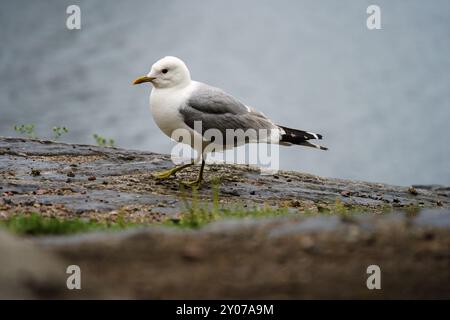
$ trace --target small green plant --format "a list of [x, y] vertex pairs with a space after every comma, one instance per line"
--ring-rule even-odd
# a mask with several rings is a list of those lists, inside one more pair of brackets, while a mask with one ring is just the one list
[[352, 212], [352, 210], [345, 206], [345, 204], [338, 198], [336, 198], [333, 210], [333, 214], [336, 214], [342, 216], [347, 216], [351, 214]]
[[52, 132], [53, 130], [53, 137], [56, 141], [57, 140], [64, 134], [68, 133], [70, 131], [66, 128], [68, 127], [62, 126], [64, 127], [53, 127]]
[[97, 134], [93, 134], [93, 138], [95, 139], [98, 146], [101, 146], [114, 147], [115, 143], [116, 142], [112, 139], [107, 139], [102, 136], [101, 136]]
[[323, 215], [338, 216], [346, 218], [347, 217], [351, 217], [356, 215], [367, 214], [383, 214], [387, 213], [392, 212], [393, 208], [387, 204], [383, 205], [371, 206], [355, 204], [351, 204], [345, 203], [340, 199], [336, 197], [335, 203], [325, 204], [317, 204], [317, 211], [313, 211], [309, 209], [304, 210], [303, 214], [315, 216], [316, 215]]
[[36, 138], [35, 131], [34, 133], [35, 125], [33, 124], [25, 124], [21, 125], [14, 125], [14, 129], [17, 133], [24, 134], [28, 137], [31, 138]]
[[182, 189], [182, 198], [185, 205], [185, 212], [181, 215], [180, 219], [167, 221], [165, 224], [171, 226], [175, 226], [183, 228], [199, 228], [208, 223], [229, 218], [263, 217], [285, 215], [289, 212], [287, 208], [273, 208], [269, 206], [249, 208], [247, 208], [237, 205], [232, 207], [226, 206], [220, 206], [219, 201], [219, 190], [217, 184], [213, 184], [212, 193], [212, 201], [203, 201], [199, 200], [197, 188], [192, 188], [192, 196], [190, 204], [186, 199], [184, 189]]
[[13, 216], [5, 220], [0, 220], [0, 225], [13, 232], [18, 234], [29, 235], [55, 235], [68, 234], [100, 230], [119, 230], [138, 226], [137, 224], [129, 223], [124, 221], [112, 222], [100, 222], [83, 220], [78, 218], [67, 220], [60, 219], [53, 217], [44, 217], [37, 213], [33, 213], [29, 214], [21, 214]]

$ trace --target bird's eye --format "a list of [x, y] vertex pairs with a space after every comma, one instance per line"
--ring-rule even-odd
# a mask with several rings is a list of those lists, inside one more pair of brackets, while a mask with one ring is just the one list
[[160, 71], [164, 74], [166, 74], [168, 71], [168, 69], [163, 69]]

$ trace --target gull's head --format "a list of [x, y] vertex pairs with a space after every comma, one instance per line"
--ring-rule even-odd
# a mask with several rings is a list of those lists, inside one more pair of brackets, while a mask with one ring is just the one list
[[134, 80], [133, 84], [139, 84], [143, 83], [148, 82], [152, 83], [154, 87], [159, 88], [168, 88], [180, 86], [184, 86], [189, 84], [191, 80], [190, 73], [187, 67], [184, 62], [180, 59], [172, 56], [167, 56], [154, 63], [152, 67], [150, 72], [145, 76], [138, 78]]

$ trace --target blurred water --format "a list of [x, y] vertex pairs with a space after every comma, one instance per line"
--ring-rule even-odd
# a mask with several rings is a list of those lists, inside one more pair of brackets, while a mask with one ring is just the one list
[[[382, 9], [382, 30], [370, 31], [365, 27], [366, 7], [374, 1], [216, 1], [98, 1], [15, 1], [0, 2], [0, 135], [14, 135], [13, 124], [36, 123], [38, 136], [51, 136], [52, 126], [64, 125], [71, 129], [64, 141], [93, 143], [92, 133], [114, 138], [118, 146], [168, 153], [173, 145], [155, 126], [148, 110], [148, 89], [129, 85], [132, 79], [147, 72], [153, 62], [166, 55], [175, 55], [186, 61], [194, 79], [220, 87], [270, 116], [278, 123], [324, 134], [328, 152], [302, 148], [281, 148], [281, 167], [327, 176], [368, 180], [400, 184], [424, 183], [450, 184], [449, 156], [450, 80], [450, 1], [375, 1]], [[82, 28], [79, 32], [66, 30], [66, 7], [71, 4], [79, 4], [82, 12]]]

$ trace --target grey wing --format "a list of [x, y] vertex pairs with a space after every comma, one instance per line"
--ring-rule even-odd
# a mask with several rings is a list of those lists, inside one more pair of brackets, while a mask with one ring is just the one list
[[196, 121], [201, 121], [202, 134], [209, 129], [218, 129], [225, 137], [227, 128], [235, 130], [240, 129], [244, 130], [253, 129], [257, 131], [261, 129], [271, 130], [279, 128], [272, 121], [262, 114], [253, 109], [246, 106], [232, 96], [226, 93], [220, 89], [203, 84], [200, 84], [198, 88], [191, 94], [185, 105], [181, 107], [180, 111], [186, 124], [191, 128], [196, 130], [194, 123]]

